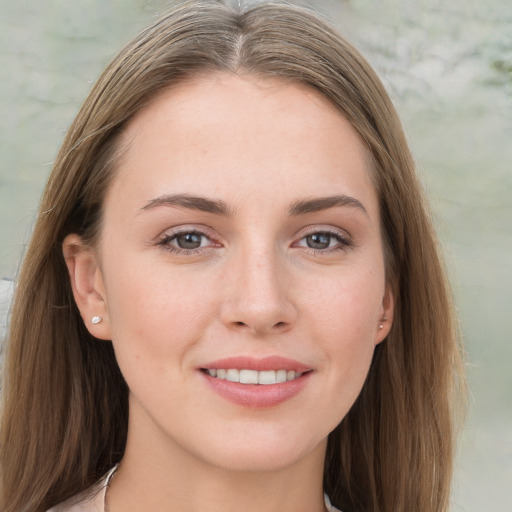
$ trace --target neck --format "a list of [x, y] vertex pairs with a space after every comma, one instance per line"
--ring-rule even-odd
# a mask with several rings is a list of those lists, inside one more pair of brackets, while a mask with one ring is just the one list
[[242, 510], [246, 512], [290, 512], [300, 510], [311, 512], [325, 512], [323, 497], [323, 464], [326, 443], [322, 443], [305, 455], [282, 467], [255, 469], [235, 469], [209, 463], [171, 442], [155, 442], [154, 436], [149, 443], [139, 443], [140, 437], [129, 434], [125, 454], [108, 491], [108, 512], [133, 512], [143, 510], [155, 512], [205, 512], [233, 512]]

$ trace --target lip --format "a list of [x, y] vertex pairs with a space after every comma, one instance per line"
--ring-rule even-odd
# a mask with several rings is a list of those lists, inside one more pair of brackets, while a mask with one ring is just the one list
[[[274, 407], [285, 402], [298, 394], [307, 385], [312, 373], [312, 368], [297, 361], [279, 356], [271, 356], [260, 359], [249, 357], [234, 357], [217, 360], [206, 364], [198, 368], [201, 376], [209, 387], [217, 394], [234, 404], [253, 409], [262, 409]], [[264, 371], [280, 369], [292, 370], [303, 375], [291, 381], [267, 385], [249, 384], [242, 384], [212, 377], [203, 370], [207, 369], [246, 369], [258, 371]]]
[[281, 369], [303, 373], [313, 369], [295, 360], [279, 356], [270, 356], [262, 358], [256, 358], [248, 356], [235, 357], [220, 359], [205, 364], [199, 369], [245, 369], [259, 371], [265, 371]]

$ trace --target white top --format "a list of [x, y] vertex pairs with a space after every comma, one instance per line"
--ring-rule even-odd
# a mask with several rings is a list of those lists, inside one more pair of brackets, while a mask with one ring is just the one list
[[87, 490], [51, 508], [46, 512], [105, 512], [105, 498], [108, 485], [117, 467], [115, 465], [98, 484]]
[[[105, 512], [105, 498], [108, 485], [117, 467], [114, 467], [106, 474], [102, 481], [91, 489], [80, 494], [48, 510], [47, 512]], [[340, 512], [338, 509], [331, 505], [330, 501], [326, 493], [324, 496], [326, 508], [330, 512]]]

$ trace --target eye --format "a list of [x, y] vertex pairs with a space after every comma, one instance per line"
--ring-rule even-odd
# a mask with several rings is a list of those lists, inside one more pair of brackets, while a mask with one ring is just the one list
[[173, 241], [175, 245], [182, 249], [196, 249], [200, 247], [205, 245], [206, 238], [204, 235], [194, 232], [176, 235], [170, 240]]
[[326, 249], [330, 247], [332, 242], [334, 238], [331, 234], [325, 233], [315, 233], [305, 237], [306, 244], [309, 248], [318, 249]]
[[196, 252], [204, 248], [214, 246], [215, 244], [206, 234], [195, 230], [191, 230], [187, 231], [183, 231], [164, 235], [157, 245], [163, 246], [166, 249], [174, 252], [178, 252], [186, 254]]
[[299, 240], [295, 245], [297, 247], [303, 247], [318, 251], [327, 252], [333, 250], [341, 250], [345, 249], [351, 245], [350, 239], [336, 232], [324, 231], [316, 231], [308, 234]]

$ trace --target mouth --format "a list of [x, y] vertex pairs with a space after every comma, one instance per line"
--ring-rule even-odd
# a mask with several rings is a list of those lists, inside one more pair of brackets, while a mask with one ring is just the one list
[[206, 373], [211, 377], [218, 379], [242, 384], [259, 385], [270, 385], [283, 383], [292, 381], [300, 378], [303, 374], [309, 372], [299, 372], [292, 370], [281, 369], [260, 371], [247, 369], [235, 369], [231, 368], [225, 369], [209, 369], [203, 368], [202, 371]]
[[297, 361], [277, 356], [272, 356], [261, 359], [249, 357], [235, 357], [220, 360], [206, 364], [199, 369], [204, 376], [205, 381], [211, 389], [224, 398], [238, 405], [257, 409], [274, 407], [290, 399], [301, 392], [310, 380], [313, 369]]

